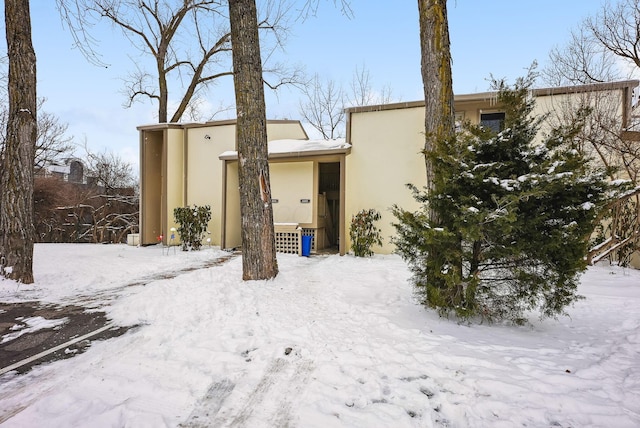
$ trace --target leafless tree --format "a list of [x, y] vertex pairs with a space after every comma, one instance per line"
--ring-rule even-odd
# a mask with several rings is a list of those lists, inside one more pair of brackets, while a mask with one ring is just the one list
[[57, 116], [41, 109], [45, 99], [41, 99], [39, 103], [36, 148], [35, 154], [34, 171], [37, 174], [47, 165], [59, 163], [65, 158], [71, 157], [75, 149], [73, 142], [73, 138], [67, 134], [68, 126], [66, 123], [62, 123]]
[[131, 172], [131, 165], [124, 161], [117, 155], [107, 151], [96, 153], [90, 151], [85, 148], [86, 153], [83, 160], [85, 180], [68, 180], [56, 175], [37, 177], [35, 182], [34, 205], [37, 239], [41, 242], [82, 242], [97, 243], [126, 242], [127, 234], [138, 232], [139, 200], [134, 178]]
[[[316, 16], [318, 9], [320, 5], [320, 0], [307, 0], [301, 3], [302, 5], [300, 9], [300, 16], [305, 19], [311, 16]], [[354, 13], [352, 9], [349, 1], [343, 0], [326, 0], [332, 2], [335, 7], [339, 9], [342, 15], [349, 17], [353, 17]]]
[[231, 104], [221, 101], [214, 105], [207, 100], [200, 94], [192, 99], [184, 114], [182, 119], [186, 121], [197, 122], [214, 121], [218, 115], [221, 115], [235, 110], [235, 106]]
[[[34, 173], [37, 174], [41, 172], [46, 165], [55, 164], [59, 163], [65, 158], [72, 156], [74, 150], [73, 137], [67, 135], [68, 125], [61, 122], [57, 116], [43, 110], [44, 99], [39, 99], [37, 114], [38, 118], [34, 165]], [[8, 112], [4, 103], [0, 108], [0, 152], [5, 143]]]
[[380, 91], [375, 91], [373, 87], [371, 74], [368, 68], [363, 65], [362, 67], [358, 66], [354, 70], [350, 84], [350, 92], [346, 104], [349, 106], [363, 106], [377, 104], [386, 104], [392, 102], [394, 97], [390, 86], [383, 86]]
[[8, 79], [8, 108], [6, 141], [0, 156], [0, 242], [0, 274], [23, 283], [33, 283], [33, 251], [34, 239], [33, 214], [33, 192], [35, 145], [37, 133], [36, 58], [32, 43], [29, 0], [5, 0], [5, 23], [9, 70]]
[[361, 68], [357, 66], [353, 73], [349, 92], [345, 91], [342, 86], [331, 79], [323, 80], [317, 73], [302, 89], [304, 98], [299, 105], [299, 112], [304, 121], [308, 123], [321, 134], [322, 138], [328, 139], [343, 138], [345, 131], [345, 122], [344, 107], [349, 106], [360, 106], [376, 104], [385, 104], [391, 102], [393, 98], [392, 92], [389, 87], [383, 87], [381, 91], [377, 92], [373, 89], [371, 73], [365, 66]]
[[548, 64], [541, 74], [547, 84], [554, 87], [605, 82], [617, 80], [624, 77], [614, 53], [607, 49], [583, 26], [571, 32], [569, 41], [563, 46], [554, 48], [550, 51]]
[[308, 123], [321, 134], [323, 139], [332, 139], [344, 137], [344, 92], [340, 86], [333, 80], [329, 79], [323, 81], [317, 73], [303, 90], [305, 100], [300, 102], [299, 111], [304, 121]]
[[92, 152], [85, 146], [85, 164], [87, 180], [92, 184], [103, 189], [105, 194], [112, 194], [119, 189], [127, 188], [131, 188], [135, 186], [136, 180], [132, 172], [132, 168], [131, 164], [125, 161], [118, 155], [112, 151]]
[[[218, 0], [163, 1], [159, 0], [57, 0], [61, 13], [86, 56], [94, 62], [102, 63], [98, 53], [98, 41], [91, 37], [92, 26], [99, 20], [107, 20], [120, 30], [145, 57], [150, 57], [154, 65], [149, 69], [137, 58], [135, 62], [135, 69], [124, 79], [127, 108], [140, 99], [148, 99], [158, 103], [158, 122], [179, 122], [194, 98], [221, 78], [233, 74], [230, 64], [231, 49], [229, 23], [222, 2]], [[263, 15], [258, 24], [260, 29], [272, 32], [278, 46], [286, 36], [286, 8], [275, 2], [267, 1], [263, 10]], [[300, 77], [298, 68], [288, 68], [275, 64], [264, 71], [273, 73], [274, 80], [267, 82], [273, 89], [283, 84], [297, 82]], [[169, 96], [179, 100], [174, 112], [169, 116]], [[181, 89], [169, 89], [172, 83]]]
[[[609, 171], [612, 180], [627, 179], [631, 181], [632, 190], [621, 195], [610, 203], [609, 208], [603, 215], [604, 220], [597, 231], [596, 246], [589, 252], [589, 261], [594, 262], [606, 257], [623, 265], [629, 264], [633, 253], [640, 249], [640, 144], [636, 141], [624, 137], [622, 130], [624, 126], [619, 110], [619, 100], [609, 94], [603, 93], [583, 94], [577, 102], [591, 109], [586, 125], [578, 138], [584, 151], [592, 156], [596, 165], [603, 166]], [[567, 106], [561, 110], [569, 113], [579, 111], [577, 106], [572, 107]]]
[[633, 63], [636, 67], [640, 67], [640, 0], [620, 0], [615, 3], [608, 1], [602, 5], [599, 13], [595, 16], [587, 18], [584, 23], [585, 27], [602, 46], [617, 56]]
[[[633, 188], [610, 202], [609, 209], [603, 213], [603, 221], [598, 228], [595, 245], [590, 252], [588, 260], [592, 263], [605, 258], [626, 266], [630, 261], [633, 253], [640, 250], [640, 143], [623, 137], [623, 125], [618, 108], [620, 102], [609, 95], [597, 93], [583, 96], [581, 103], [591, 109], [592, 113], [587, 119], [587, 124], [578, 138], [582, 145], [582, 150], [591, 154], [596, 165], [604, 166], [610, 173], [611, 179], [629, 179]], [[561, 109], [565, 111], [576, 111], [576, 107]]]
[[[606, 85], [595, 85], [592, 90], [577, 92], [558, 103], [547, 119], [548, 126], [553, 127], [566, 126], [579, 120], [585, 123], [579, 134], [575, 136], [578, 149], [593, 159], [593, 167], [604, 168], [612, 180], [623, 179], [630, 180], [634, 189], [611, 201], [609, 208], [603, 212], [603, 220], [597, 231], [593, 247], [588, 256], [588, 261], [592, 263], [605, 258], [624, 264], [629, 263], [632, 254], [640, 248], [640, 164], [640, 146], [638, 142], [624, 137], [624, 124], [620, 112], [620, 100], [619, 95], [606, 90]], [[590, 112], [585, 117], [585, 111]]]
[[[547, 84], [554, 86], [607, 82], [631, 77], [640, 68], [640, 0], [621, 0], [615, 3], [606, 2], [596, 15], [585, 19], [579, 29], [573, 31], [565, 47], [552, 49], [549, 64], [542, 74]], [[619, 110], [620, 100], [606, 91], [589, 91], [570, 98], [559, 108], [555, 109], [550, 119], [560, 125], [575, 120], [575, 116], [586, 108], [590, 110], [586, 125], [579, 136], [582, 149], [593, 157], [595, 163], [606, 168], [610, 173], [612, 179], [622, 178], [631, 180], [633, 186], [640, 186], [640, 146], [637, 141], [628, 138], [623, 131], [625, 126]], [[589, 261], [594, 262], [606, 257], [620, 263], [627, 263], [632, 253], [640, 248], [640, 193], [636, 189], [612, 201], [599, 230], [595, 245], [589, 255]], [[625, 73], [625, 61], [630, 65]]]

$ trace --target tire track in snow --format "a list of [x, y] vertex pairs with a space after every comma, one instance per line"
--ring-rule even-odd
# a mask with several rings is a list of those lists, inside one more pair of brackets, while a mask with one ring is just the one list
[[206, 394], [198, 403], [196, 407], [192, 412], [187, 421], [179, 426], [183, 428], [205, 428], [213, 426], [214, 419], [224, 402], [236, 386], [228, 379], [223, 379], [222, 381], [216, 382], [210, 387]]
[[[208, 420], [203, 424], [193, 424], [190, 418], [184, 426], [191, 428], [208, 426], [237, 428], [244, 427], [256, 428], [261, 427], [286, 427], [291, 426], [292, 418], [291, 412], [302, 393], [314, 368], [312, 360], [300, 359], [293, 361], [283, 358], [276, 358], [268, 364], [263, 375], [255, 385], [247, 387], [248, 379], [240, 378], [235, 385], [229, 382], [230, 387], [220, 390], [221, 394], [214, 393], [211, 397], [205, 398], [198, 408], [209, 408]], [[200, 410], [196, 409], [192, 415], [200, 414]], [[216, 391], [215, 384], [212, 388]]]

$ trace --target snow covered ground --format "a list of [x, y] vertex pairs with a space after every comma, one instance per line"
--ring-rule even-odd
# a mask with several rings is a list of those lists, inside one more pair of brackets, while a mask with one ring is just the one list
[[116, 325], [137, 325], [123, 336], [93, 344], [86, 352], [72, 358], [38, 366], [26, 374], [7, 373], [0, 378], [0, 419], [3, 427], [335, 427], [640, 427], [640, 272], [606, 267], [590, 268], [583, 278], [580, 291], [586, 298], [569, 309], [570, 317], [540, 322], [534, 315], [529, 326], [463, 325], [444, 319], [416, 304], [406, 266], [398, 256], [378, 256], [363, 260], [348, 256], [279, 256], [280, 274], [274, 281], [242, 283], [239, 256], [217, 266], [206, 267], [209, 261], [229, 255], [213, 248], [193, 253], [162, 254], [159, 247], [138, 248], [121, 245], [37, 244], [34, 268], [37, 284], [27, 286], [0, 280], [0, 302], [39, 301], [83, 305], [104, 309]]

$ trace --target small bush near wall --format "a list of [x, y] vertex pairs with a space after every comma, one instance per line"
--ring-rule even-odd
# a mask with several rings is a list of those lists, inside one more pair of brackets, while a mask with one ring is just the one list
[[372, 246], [377, 245], [382, 245], [381, 231], [373, 224], [381, 218], [380, 212], [373, 209], [362, 210], [352, 217], [350, 228], [351, 249], [356, 257], [365, 257], [373, 255]]
[[183, 251], [196, 250], [200, 250], [202, 243], [202, 239], [207, 227], [207, 225], [211, 218], [211, 210], [209, 205], [201, 206], [194, 205], [193, 207], [179, 207], [174, 209], [174, 217], [175, 221], [179, 226], [177, 230], [181, 240]]

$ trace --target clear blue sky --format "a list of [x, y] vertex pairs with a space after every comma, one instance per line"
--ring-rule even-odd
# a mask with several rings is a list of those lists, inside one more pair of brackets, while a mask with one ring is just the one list
[[[105, 61], [112, 65], [107, 68], [100, 68], [88, 63], [79, 51], [73, 48], [73, 41], [69, 32], [62, 24], [53, 0], [31, 0], [33, 39], [38, 63], [38, 96], [48, 98], [44, 108], [69, 124], [69, 132], [80, 145], [85, 141], [94, 150], [111, 149], [138, 167], [138, 134], [135, 126], [155, 122], [156, 105], [140, 104], [131, 109], [122, 109], [121, 78], [133, 69], [130, 57], [136, 58], [139, 54], [119, 32], [105, 26], [99, 36]], [[391, 87], [395, 98], [405, 101], [419, 100], [422, 95], [417, 7], [417, 1], [393, 1], [350, 0], [354, 16], [351, 20], [341, 15], [330, 0], [322, 0], [318, 16], [295, 22], [281, 60], [304, 65], [309, 74], [317, 73], [347, 86], [356, 67], [365, 65], [373, 78], [373, 88]], [[595, 14], [601, 4], [601, 0], [449, 0], [448, 7], [453, 63], [454, 92], [458, 94], [488, 90], [487, 78], [492, 74], [512, 81], [525, 73], [525, 69], [536, 59], [544, 67], [550, 49], [567, 41], [570, 29], [578, 25], [584, 17]], [[276, 96], [267, 94], [268, 118], [298, 119], [299, 92], [285, 88]], [[210, 103], [214, 105], [233, 103], [232, 81], [228, 78], [212, 91]]]

